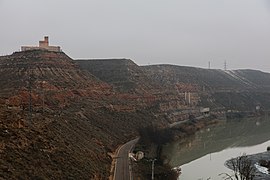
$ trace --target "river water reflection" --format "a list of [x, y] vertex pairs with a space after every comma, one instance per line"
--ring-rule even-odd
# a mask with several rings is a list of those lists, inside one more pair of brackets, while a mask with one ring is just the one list
[[266, 147], [270, 145], [270, 120], [267, 116], [263, 118], [235, 120], [227, 121], [219, 125], [207, 128], [195, 134], [194, 136], [190, 137], [183, 142], [175, 142], [164, 147], [164, 155], [166, 155], [171, 166], [176, 167], [180, 166], [182, 170], [182, 173], [178, 179], [185, 180], [194, 180], [201, 179], [205, 180], [209, 178], [212, 180], [223, 179], [219, 174], [222, 173], [231, 173], [233, 172], [224, 166], [225, 161], [233, 157], [236, 157], [244, 153], [248, 154], [252, 154], [266, 151]]

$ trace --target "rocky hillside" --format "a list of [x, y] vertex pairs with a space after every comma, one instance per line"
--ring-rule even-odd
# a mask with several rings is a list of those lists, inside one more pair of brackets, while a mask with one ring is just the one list
[[118, 93], [113, 90], [112, 86], [100, 80], [88, 72], [84, 72], [76, 65], [72, 59], [62, 52], [36, 51], [27, 51], [23, 52], [17, 52], [11, 55], [0, 57], [0, 135], [0, 179], [68, 179], [106, 179], [110, 174], [111, 156], [108, 154], [114, 152], [118, 145], [136, 136], [136, 129], [158, 121], [144, 104], [136, 105], [137, 99], [131, 95]]
[[[82, 60], [77, 62], [81, 67], [96, 75], [94, 76], [101, 78], [106, 82], [114, 86], [117, 91], [123, 86], [119, 84], [118, 78], [125, 76], [125, 82], [128, 81], [137, 85], [131, 86], [128, 91], [137, 92], [141, 91], [142, 87], [147, 85], [149, 92], [153, 92], [156, 101], [156, 110], [161, 114], [166, 114], [170, 121], [180, 120], [186, 118], [188, 114], [198, 112], [198, 107], [209, 107], [213, 110], [220, 111], [230, 110], [235, 111], [254, 111], [256, 106], [259, 106], [265, 109], [269, 109], [270, 105], [269, 96], [270, 74], [259, 71], [251, 70], [240, 70], [226, 71], [214, 69], [207, 69], [170, 65], [162, 65], [140, 66], [136, 65], [128, 60], [98, 60]], [[130, 73], [115, 74], [110, 78], [111, 72], [118, 72], [116, 71], [126, 72]], [[102, 64], [102, 71], [97, 70], [101, 68], [97, 64]], [[144, 80], [139, 79], [143, 77]]]
[[146, 66], [142, 67], [127, 59], [101, 60], [85, 60], [75, 61], [62, 52], [53, 52], [37, 50], [18, 52], [0, 58], [0, 179], [106, 179], [110, 174], [110, 167], [112, 159], [110, 153], [114, 152], [119, 145], [135, 137], [139, 128], [154, 124], [161, 126], [166, 126], [170, 123], [186, 119], [191, 115], [200, 115], [200, 107], [210, 107], [212, 112], [217, 114], [226, 110], [252, 110], [258, 105], [267, 110], [270, 106], [270, 74], [251, 70], [223, 71], [166, 65]]
[[136, 64], [132, 61], [128, 59], [101, 59], [97, 60], [93, 60], [89, 61], [85, 60], [75, 60], [81, 68], [90, 72], [97, 77], [103, 81], [113, 86], [115, 90], [120, 92], [127, 93], [134, 93], [143, 95], [144, 94], [149, 94], [149, 93], [153, 94], [157, 93], [160, 88], [160, 85], [152, 82], [141, 68]]
[[[34, 78], [31, 81], [33, 86], [37, 86], [41, 82], [45, 84], [49, 81], [52, 89], [57, 89], [66, 88], [70, 89], [83, 88], [88, 88], [91, 86], [92, 89], [99, 89], [97, 88], [108, 86], [107, 84], [102, 82], [98, 79], [93, 76], [81, 72], [71, 58], [70, 58], [65, 54], [61, 52], [35, 51], [28, 51], [24, 52], [16, 52], [9, 56], [4, 56], [0, 58], [1, 62], [0, 66], [1, 68], [0, 72], [2, 76], [1, 77], [1, 89], [16, 89], [23, 87], [25, 87], [30, 78]], [[83, 82], [87, 81], [87, 83]]]
[[235, 70], [227, 71], [211, 69], [205, 69], [189, 67], [185, 67], [168, 65], [158, 65], [156, 66], [147, 66], [141, 67], [146, 71], [153, 80], [158, 83], [164, 83], [168, 87], [173, 87], [177, 84], [182, 83], [187, 84], [191, 84], [198, 88], [194, 91], [197, 92], [200, 99], [198, 105], [203, 106], [207, 106], [215, 108], [223, 107], [228, 110], [233, 110], [248, 111], [246, 110], [254, 111], [256, 106], [258, 105], [265, 109], [269, 109], [270, 105], [269, 96], [270, 98], [269, 90], [270, 80], [269, 82], [270, 74], [259, 71], [251, 70]]
[[249, 83], [253, 85], [254, 88], [255, 86], [257, 91], [258, 90], [265, 92], [269, 91], [270, 87], [270, 78], [269, 73], [267, 73], [255, 70], [250, 70], [246, 69], [248, 70], [235, 70], [234, 72], [244, 79], [246, 79], [248, 82]]
[[[183, 88], [187, 91], [179, 91], [179, 86], [171, 87], [167, 88], [166, 84], [155, 81], [150, 75], [147, 71], [130, 60], [126, 59], [107, 59], [103, 60], [101, 59], [99, 60], [76, 60], [76, 61], [80, 67], [93, 74], [104, 81], [113, 86], [116, 91], [124, 93], [132, 94], [137, 96], [137, 104], [141, 104], [141, 102], [148, 101], [147, 106], [154, 112], [155, 116], [159, 118], [164, 117], [170, 122], [178, 121], [179, 120], [188, 118], [190, 112], [198, 113], [198, 109], [194, 109], [197, 102], [197, 96], [195, 93], [190, 99], [191, 102], [188, 102], [187, 97], [188, 95], [184, 93], [187, 92], [191, 89], [193, 89], [193, 85], [187, 84], [183, 85]], [[127, 86], [125, 85], [130, 84]]]
[[155, 81], [165, 83], [163, 84], [170, 85], [176, 83], [188, 83], [195, 84], [199, 85], [202, 89], [200, 90], [217, 91], [228, 91], [233, 90], [242, 91], [263, 89], [264, 91], [269, 86], [270, 82], [269, 77], [270, 79], [269, 73], [265, 73], [260, 71], [252, 70], [229, 70], [225, 71], [216, 69], [206, 69], [190, 67], [179, 66], [169, 65], [155, 65], [151, 66], [144, 66], [142, 67]]

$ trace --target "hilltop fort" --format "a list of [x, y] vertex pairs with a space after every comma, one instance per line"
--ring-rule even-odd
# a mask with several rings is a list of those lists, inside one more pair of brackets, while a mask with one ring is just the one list
[[49, 46], [49, 37], [47, 36], [45, 36], [44, 39], [45, 40], [39, 41], [39, 46], [21, 46], [21, 51], [36, 50], [46, 50], [56, 52], [60, 52], [61, 50], [60, 46]]

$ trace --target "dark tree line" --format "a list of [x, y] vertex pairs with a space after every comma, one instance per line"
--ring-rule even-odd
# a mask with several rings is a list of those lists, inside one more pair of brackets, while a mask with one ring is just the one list
[[172, 141], [173, 139], [173, 135], [172, 131], [168, 128], [159, 128], [156, 126], [152, 125], [144, 128], [139, 129], [138, 131], [140, 135], [140, 139], [143, 144], [148, 145], [152, 143], [156, 144], [157, 145], [163, 145], [167, 143]]
[[[155, 159], [157, 159], [157, 161], [155, 165], [155, 179], [162, 180], [176, 180], [180, 174], [180, 170], [176, 170], [172, 169], [169, 165], [165, 164], [163, 164], [163, 161], [161, 156], [162, 152], [162, 146], [174, 140], [174, 136], [172, 130], [168, 128], [161, 128], [154, 125], [151, 125], [144, 128], [138, 129], [138, 130], [140, 137], [140, 141], [139, 143], [144, 146], [145, 146], [146, 149], [154, 144], [156, 148], [156, 155]], [[145, 174], [145, 177], [151, 178], [151, 171], [152, 170], [148, 169], [142, 174]], [[150, 162], [146, 157], [145, 161], [148, 166], [146, 167], [150, 168], [149, 163]]]

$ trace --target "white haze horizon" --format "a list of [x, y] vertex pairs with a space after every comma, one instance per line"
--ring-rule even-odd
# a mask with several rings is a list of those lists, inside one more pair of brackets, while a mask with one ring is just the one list
[[172, 0], [168, 1], [156, 0], [116, 0], [112, 1], [98, 0], [80, 0], [76, 1], [52, 0], [26, 0], [22, 1], [18, 0], [0, 0], [0, 19], [2, 23], [0, 30], [0, 55], [6, 55], [19, 50], [21, 45], [35, 45], [46, 36], [50, 36], [50, 45], [59, 45], [65, 53], [74, 59], [98, 59], [123, 58], [130, 59], [139, 65], [166, 64], [204, 68], [208, 69], [208, 62], [210, 61], [212, 69], [224, 69], [224, 61], [227, 61], [227, 69], [252, 69], [270, 72], [270, 0], [203, 0]]

